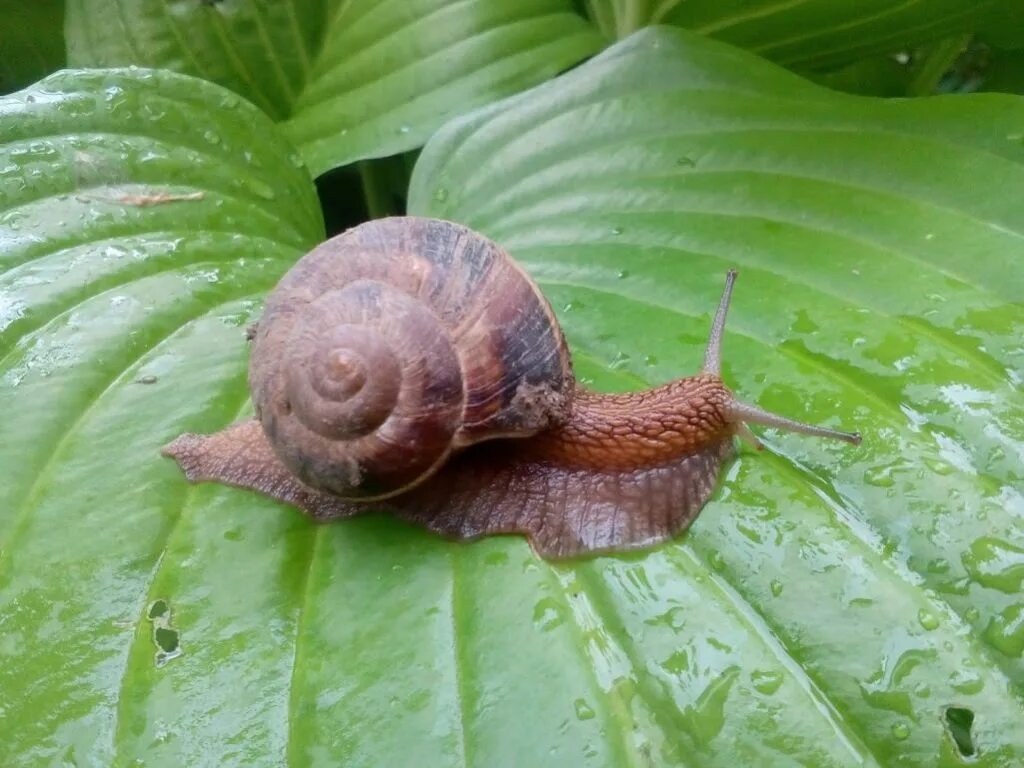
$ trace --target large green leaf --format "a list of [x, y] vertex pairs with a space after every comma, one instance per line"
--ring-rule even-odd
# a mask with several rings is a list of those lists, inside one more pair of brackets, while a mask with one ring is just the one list
[[67, 32], [70, 62], [79, 66], [143, 65], [164, 67], [216, 81], [249, 98], [274, 118], [287, 121], [287, 129], [315, 174], [363, 158], [392, 155], [421, 145], [445, 119], [547, 79], [598, 49], [600, 39], [564, 0], [284, 0], [280, 2], [202, 2], [186, 0], [69, 0]]
[[[570, 606], [594, 611], [602, 640], [582, 661], [600, 670], [608, 654], [623, 664], [605, 685], [608, 718], [621, 707], [648, 725], [639, 729], [667, 763], [700, 751], [708, 764], [772, 764], [771, 749], [782, 749], [812, 765], [868, 759], [926, 765], [957, 758], [943, 721], [945, 707], [970, 709], [979, 759], [1008, 766], [1024, 758], [1023, 653], [1024, 399], [1018, 389], [1024, 375], [1024, 213], [1018, 203], [1024, 191], [1023, 101], [1007, 97], [949, 98], [896, 103], [837, 96], [726, 48], [666, 30], [634, 36], [568, 76], [447, 128], [426, 147], [414, 175], [409, 204], [415, 213], [458, 219], [496, 238], [525, 262], [562, 314], [578, 364], [602, 388], [658, 382], [695, 368], [723, 272], [734, 265], [742, 272], [726, 344], [726, 375], [741, 393], [774, 410], [865, 432], [865, 444], [857, 451], [779, 434], [769, 456], [745, 455], [734, 467], [721, 494], [682, 541], [637, 561], [599, 560], [563, 572]], [[786, 713], [767, 740], [763, 720], [769, 712]]]
[[827, 69], [847, 64], [872, 54], [888, 54], [950, 35], [973, 31], [985, 25], [1004, 27], [1014, 24], [1019, 13], [1017, 0], [932, 0], [928, 2], [881, 0], [652, 0], [584, 0], [594, 22], [610, 37], [625, 37], [641, 27], [653, 24], [673, 24], [738, 45], [783, 64], [803, 69]]
[[270, 282], [322, 232], [309, 178], [265, 119], [221, 89], [176, 75], [126, 72], [64, 74], [0, 102], [1, 357], [0, 362], [0, 764], [457, 765], [1017, 765], [1024, 756], [1021, 500], [1024, 250], [1022, 100], [995, 94], [892, 103], [832, 94], [738, 51], [679, 31], [648, 30], [547, 85], [449, 126], [423, 152], [410, 194], [413, 211], [456, 218], [500, 239], [537, 275], [566, 327], [579, 374], [601, 389], [634, 388], [694, 370], [726, 267], [742, 269], [726, 343], [726, 377], [744, 397], [789, 415], [864, 431], [860, 449], [768, 432], [766, 453], [743, 453], [690, 533], [652, 552], [553, 566], [537, 560], [518, 537], [457, 546], [381, 516], [316, 528], [295, 512], [239, 489], [187, 485], [157, 447], [182, 430], [214, 430], [246, 412], [244, 326]]
[[[245, 326], [269, 286], [324, 233], [312, 182], [297, 156], [265, 116], [237, 96], [207, 82], [166, 72], [96, 71], [58, 74], [0, 101], [0, 522], [0, 710], [4, 721], [0, 765], [109, 765], [115, 753], [153, 754], [133, 742], [142, 722], [165, 731], [179, 726], [169, 712], [166, 726], [140, 706], [140, 693], [154, 678], [153, 624], [145, 619], [148, 603], [171, 597], [172, 623], [189, 628], [197, 616], [164, 574], [193, 573], [185, 557], [162, 553], [180, 539], [200, 498], [156, 452], [187, 424], [199, 429], [238, 410], [244, 400]], [[271, 602], [287, 601], [286, 583], [260, 587], [249, 558], [224, 564], [231, 583], [205, 582], [214, 590], [255, 590]], [[289, 538], [272, 540], [263, 546], [267, 579]], [[277, 631], [266, 611], [251, 610], [253, 635]], [[253, 765], [271, 750], [250, 731]], [[231, 664], [210, 663], [192, 682], [216, 686], [208, 673]], [[193, 654], [206, 643], [191, 631], [182, 643]], [[279, 516], [282, 533], [297, 529], [293, 517]], [[219, 659], [230, 659], [230, 650], [210, 639]], [[246, 674], [235, 680], [244, 689], [259, 685]], [[292, 535], [297, 543], [311, 534], [304, 527]], [[259, 666], [248, 650], [245, 664]], [[203, 611], [215, 623], [224, 616]], [[268, 665], [262, 674], [281, 676]]]

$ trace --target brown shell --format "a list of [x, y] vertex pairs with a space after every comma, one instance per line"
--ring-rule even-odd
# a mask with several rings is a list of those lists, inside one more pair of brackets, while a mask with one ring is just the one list
[[565, 341], [548, 303], [525, 273], [493, 242], [460, 225], [440, 220], [399, 217], [368, 222], [323, 243], [300, 260], [269, 295], [254, 341], [248, 379], [257, 415], [278, 459], [304, 483], [349, 499], [385, 498], [413, 487], [436, 471], [452, 451], [493, 437], [528, 436], [565, 420], [574, 382]]

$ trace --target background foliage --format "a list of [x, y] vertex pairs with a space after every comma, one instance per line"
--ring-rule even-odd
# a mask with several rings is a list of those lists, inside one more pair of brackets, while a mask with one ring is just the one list
[[[68, 0], [27, 6], [4, 1], [0, 45], [0, 189], [0, 761], [5, 765], [395, 764], [411, 755], [428, 765], [1019, 765], [1024, 758], [1024, 396], [1024, 211], [1024, 119], [1021, 15], [1012, 2], [565, 2]], [[367, 216], [406, 211], [461, 221], [500, 241], [535, 275], [565, 326], [579, 376], [599, 390], [634, 389], [694, 371], [726, 268], [742, 270], [726, 340], [725, 377], [745, 398], [782, 413], [866, 433], [858, 449], [769, 432], [765, 454], [742, 453], [690, 533], [652, 552], [551, 566], [515, 537], [456, 546], [376, 515], [324, 528], [250, 492], [187, 484], [158, 448], [183, 430], [212, 431], [248, 413], [244, 333], [276, 279], [315, 242]]]

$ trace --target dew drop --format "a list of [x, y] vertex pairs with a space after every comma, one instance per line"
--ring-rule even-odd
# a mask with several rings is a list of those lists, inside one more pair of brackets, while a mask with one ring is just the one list
[[981, 692], [984, 687], [984, 682], [982, 678], [975, 674], [965, 669], [961, 669], [954, 672], [950, 677], [950, 683], [954, 690], [965, 695], [973, 695]]
[[536, 603], [533, 615], [534, 622], [539, 629], [546, 632], [554, 629], [561, 625], [564, 621], [560, 605], [554, 598], [548, 597], [542, 599]]
[[907, 739], [910, 734], [910, 728], [905, 723], [900, 722], [893, 724], [891, 731], [894, 738], [901, 741]]
[[592, 720], [596, 715], [595, 711], [588, 705], [584, 699], [579, 698], [574, 701], [574, 708], [577, 719], [581, 721]]
[[774, 579], [770, 582], [770, 586], [771, 594], [775, 597], [779, 597], [783, 593], [784, 587], [783, 583], [779, 579]]
[[404, 135], [408, 134], [411, 131], [410, 126], [402, 124], [398, 129], [398, 133]]
[[939, 620], [933, 613], [926, 609], [920, 609], [918, 613], [918, 620], [921, 626], [927, 631], [932, 631], [939, 627]]
[[439, 203], [443, 203], [447, 201], [449, 196], [448, 190], [444, 187], [438, 187], [433, 196], [435, 202]]
[[784, 678], [781, 672], [768, 670], [755, 670], [751, 675], [751, 685], [758, 691], [767, 695], [773, 695], [781, 686]]
[[868, 468], [863, 475], [864, 482], [875, 487], [887, 488], [895, 485], [895, 480], [893, 477], [893, 471], [896, 467], [890, 464], [881, 466]]
[[696, 162], [691, 158], [687, 156], [683, 156], [676, 159], [676, 166], [683, 168], [692, 168], [696, 166]]
[[622, 269], [617, 272], [616, 277], [619, 279], [623, 279], [627, 278], [630, 274], [628, 270]]
[[984, 639], [995, 648], [1008, 656], [1020, 658], [1024, 655], [1024, 604], [1018, 603], [1008, 607], [991, 619], [983, 633]]
[[619, 350], [609, 364], [609, 369], [616, 370], [625, 367], [629, 363], [631, 359], [630, 355]]
[[621, 226], [616, 226], [611, 229], [611, 234], [615, 236], [619, 236], [619, 235], [623, 234], [624, 230]]
[[1020, 592], [1024, 578], [1024, 549], [992, 537], [981, 537], [973, 542], [968, 551], [963, 554], [961, 558], [963, 565], [972, 579], [982, 586], [1012, 594]]

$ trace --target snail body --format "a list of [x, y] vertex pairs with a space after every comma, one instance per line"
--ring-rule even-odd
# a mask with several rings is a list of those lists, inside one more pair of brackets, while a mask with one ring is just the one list
[[216, 481], [252, 489], [299, 507], [316, 520], [332, 520], [380, 508], [451, 538], [470, 539], [489, 534], [524, 533], [540, 556], [551, 558], [648, 546], [678, 533], [694, 519], [714, 491], [721, 465], [734, 454], [734, 436], [757, 442], [744, 423], [761, 423], [859, 443], [859, 436], [790, 421], [737, 401], [718, 375], [720, 342], [735, 273], [731, 271], [715, 320], [702, 373], [641, 392], [603, 396], [576, 384], [565, 340], [548, 302], [521, 268], [493, 242], [451, 221], [398, 217], [368, 222], [327, 241], [302, 258], [272, 291], [254, 334], [249, 379], [256, 417], [210, 436], [184, 434], [163, 450], [178, 461], [191, 481]]

